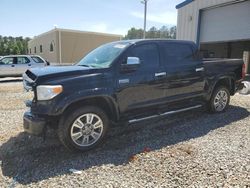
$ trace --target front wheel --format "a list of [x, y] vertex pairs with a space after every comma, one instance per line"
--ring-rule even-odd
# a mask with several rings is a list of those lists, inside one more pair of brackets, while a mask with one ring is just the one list
[[218, 86], [220, 87], [215, 88], [211, 98], [208, 104], [209, 111], [213, 113], [217, 113], [225, 111], [228, 107], [230, 100], [230, 94], [228, 88], [227, 88], [223, 86]]
[[100, 109], [96, 107], [92, 106], [87, 106], [76, 110], [73, 112], [67, 114], [65, 119], [61, 121], [58, 130], [58, 135], [60, 140], [67, 148], [71, 150], [82, 151], [86, 151], [91, 149], [102, 143], [107, 131], [109, 123], [108, 119], [105, 113]]

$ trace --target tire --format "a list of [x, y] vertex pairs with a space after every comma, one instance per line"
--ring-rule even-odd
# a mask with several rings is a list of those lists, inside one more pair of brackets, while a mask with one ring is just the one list
[[241, 82], [244, 84], [244, 88], [243, 89], [238, 92], [243, 95], [246, 95], [250, 94], [250, 82], [246, 81]]
[[109, 121], [104, 111], [97, 107], [93, 106], [87, 106], [75, 110], [75, 111], [67, 113], [62, 119], [59, 124], [58, 131], [58, 135], [60, 140], [64, 146], [68, 149], [72, 151], [87, 151], [94, 148], [98, 145], [102, 143], [106, 135], [109, 125]]
[[223, 112], [228, 108], [230, 100], [230, 93], [227, 87], [223, 86], [219, 86], [215, 88], [210, 99], [208, 103], [208, 110], [212, 113], [219, 113]]

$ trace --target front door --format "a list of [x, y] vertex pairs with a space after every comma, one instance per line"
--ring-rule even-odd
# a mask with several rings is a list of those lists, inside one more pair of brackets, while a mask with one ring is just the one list
[[14, 74], [15, 74], [15, 69], [14, 58], [12, 57], [5, 57], [1, 59], [0, 62], [0, 76], [10, 76]]
[[[117, 83], [117, 91], [116, 93], [117, 101], [119, 105], [121, 113], [125, 113], [131, 111], [137, 113], [150, 107], [155, 106], [163, 100], [164, 96], [164, 89], [163, 84], [165, 80], [165, 75], [160, 64], [160, 59], [159, 48], [156, 43], [146, 44], [136, 45], [130, 48], [124, 59], [128, 57], [136, 57], [140, 59], [140, 64], [136, 71], [128, 73], [119, 73]], [[126, 64], [126, 61], [122, 62]]]

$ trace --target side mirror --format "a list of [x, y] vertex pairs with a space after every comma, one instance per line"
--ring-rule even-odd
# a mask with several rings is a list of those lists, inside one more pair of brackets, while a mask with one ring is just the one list
[[122, 64], [121, 67], [121, 71], [124, 72], [132, 72], [137, 70], [140, 64], [140, 59], [137, 57], [128, 57], [126, 63], [127, 64]]
[[49, 66], [50, 64], [51, 63], [46, 60], [46, 65]]

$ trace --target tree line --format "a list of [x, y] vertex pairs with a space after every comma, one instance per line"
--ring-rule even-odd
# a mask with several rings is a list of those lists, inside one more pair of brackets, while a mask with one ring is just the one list
[[[155, 28], [157, 27], [152, 27], [147, 31], [146, 32], [146, 38], [157, 38], [172, 39], [176, 39], [176, 26], [171, 27], [163, 26], [159, 29]], [[125, 39], [139, 39], [143, 38], [143, 29], [137, 29], [133, 27], [133, 28], [130, 29], [127, 34], [124, 38]]]
[[[27, 37], [26, 38], [20, 37], [14, 37], [8, 36], [10, 37], [2, 36], [0, 34], [0, 56], [9, 55], [27, 54], [28, 50], [28, 41], [32, 39]], [[171, 27], [163, 26], [159, 29], [155, 28], [157, 27], [152, 27], [147, 31], [146, 32], [146, 38], [158, 38], [175, 39], [176, 37], [176, 26]], [[129, 29], [127, 33], [123, 39], [125, 40], [130, 39], [139, 39], [143, 38], [143, 29], [137, 29], [133, 27]]]
[[0, 34], [0, 54], [1, 56], [8, 55], [27, 54], [28, 45], [28, 41], [31, 39], [27, 37], [26, 38], [20, 37], [14, 37], [8, 36], [10, 37], [2, 36]]

